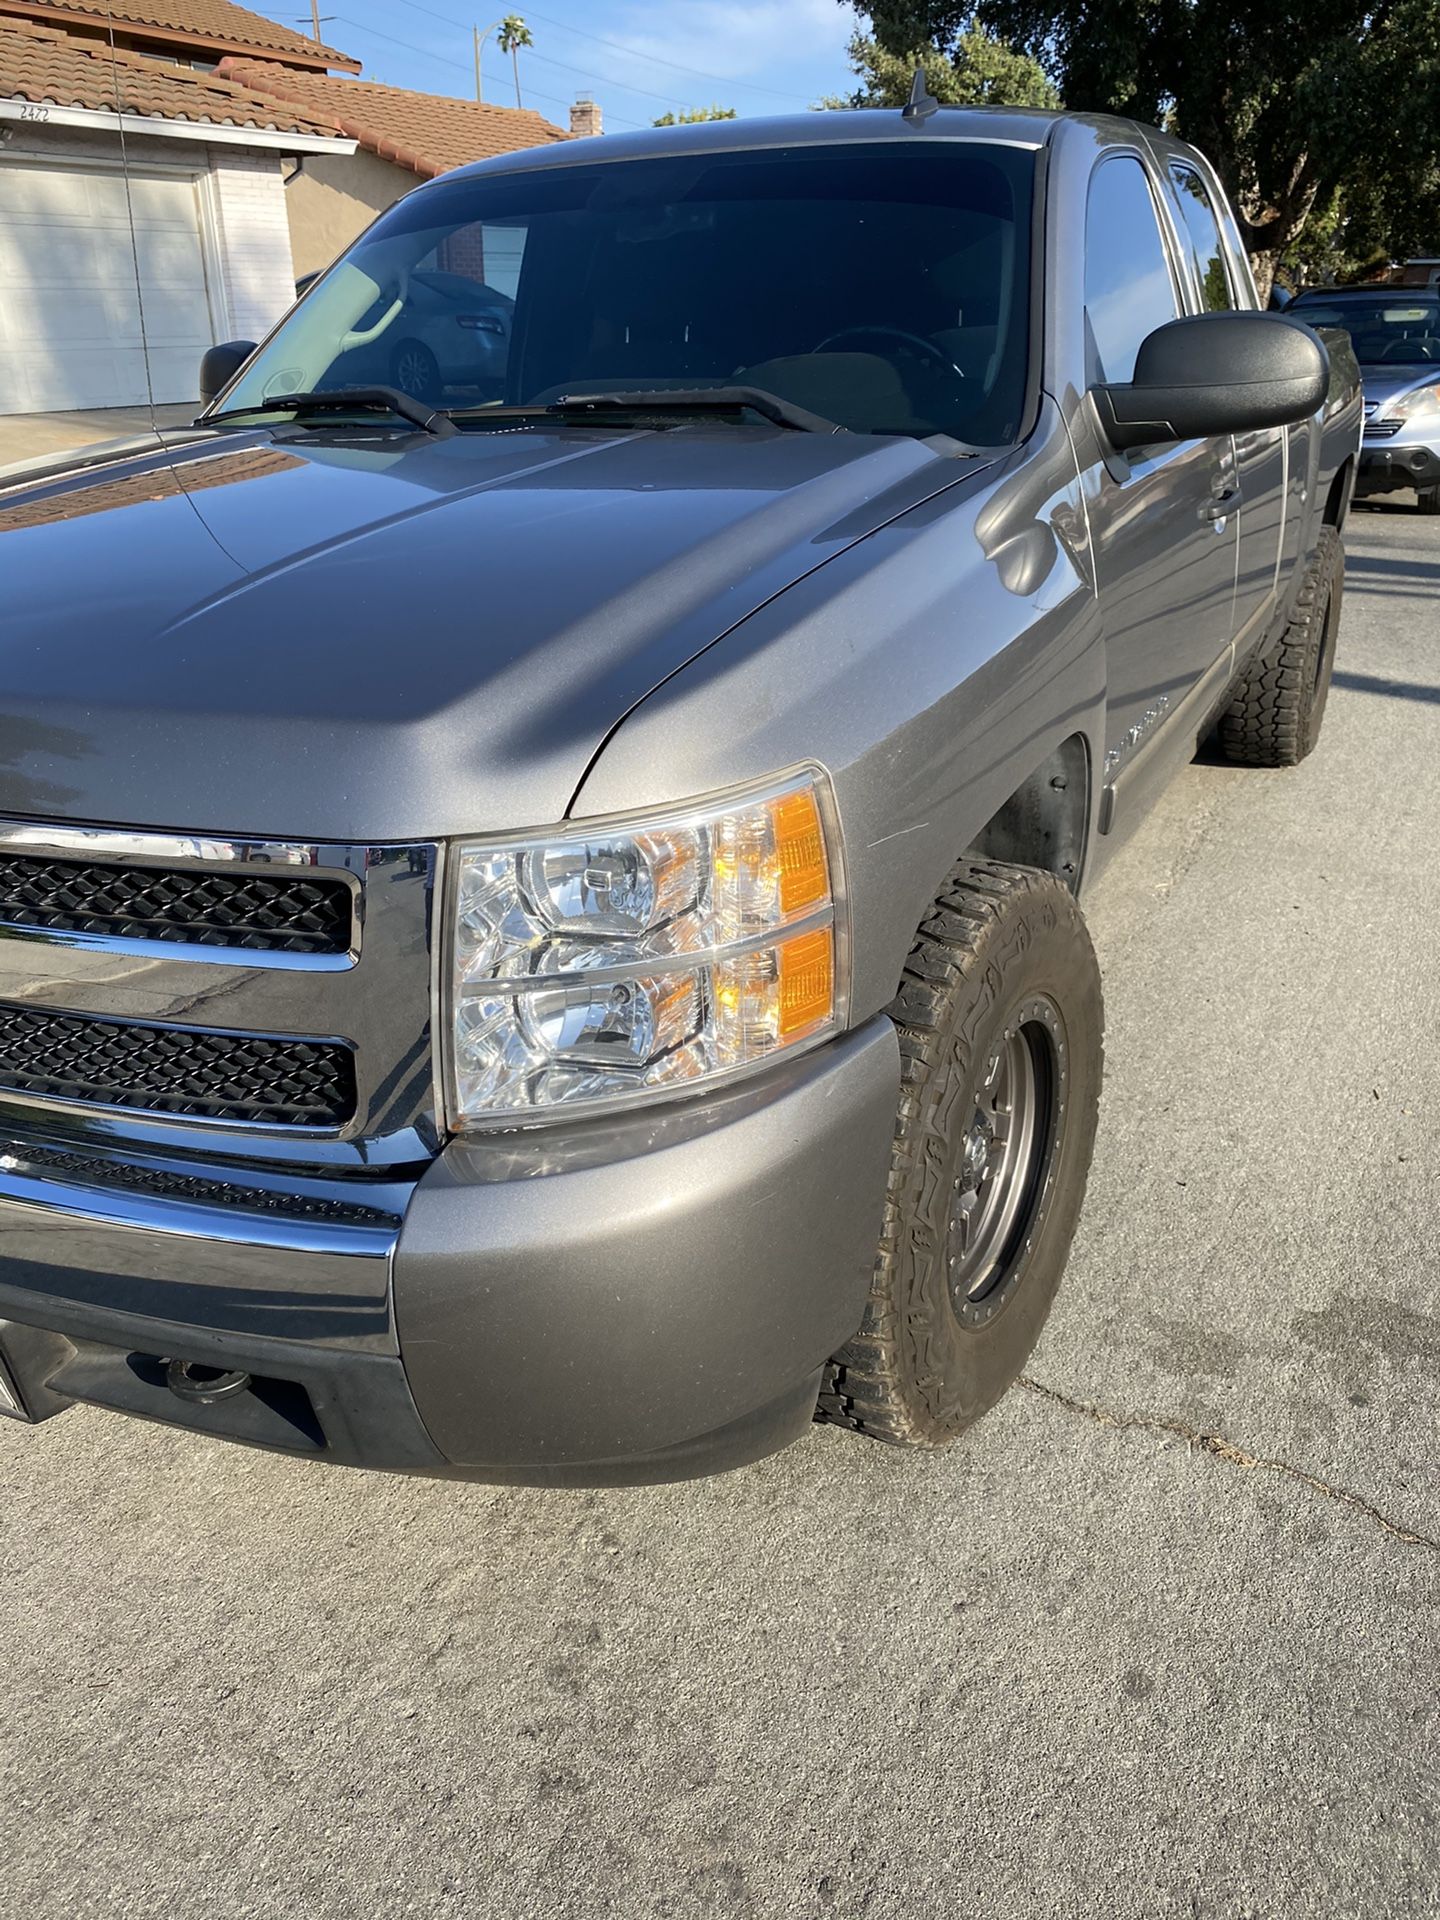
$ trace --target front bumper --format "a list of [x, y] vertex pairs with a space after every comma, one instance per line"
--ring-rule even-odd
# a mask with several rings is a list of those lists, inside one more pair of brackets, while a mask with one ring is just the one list
[[[680, 1478], [742, 1464], [791, 1441], [809, 1424], [823, 1363], [860, 1323], [878, 1235], [899, 1082], [898, 1043], [883, 1018], [747, 1088], [638, 1116], [452, 1143], [409, 1190], [380, 1184], [358, 1201], [282, 1194], [275, 1171], [177, 1182], [113, 1157], [6, 1142], [0, 1157], [0, 1353], [32, 1419], [85, 1401], [240, 1441], [357, 1466], [525, 1483], [576, 1484]], [[170, 1361], [249, 1378], [213, 1401], [177, 1397]]]
[[1362, 443], [1357, 474], [1356, 497], [1362, 497], [1406, 489], [1422, 489], [1440, 485], [1440, 441], [1381, 439], [1366, 439]]

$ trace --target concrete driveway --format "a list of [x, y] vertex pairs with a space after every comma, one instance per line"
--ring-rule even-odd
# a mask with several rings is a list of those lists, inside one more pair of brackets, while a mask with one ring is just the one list
[[0, 468], [16, 462], [95, 443], [126, 438], [149, 430], [154, 423], [162, 426], [186, 424], [197, 414], [201, 402], [156, 406], [153, 414], [148, 407], [84, 410], [18, 415], [0, 415]]
[[1107, 983], [1109, 1077], [1091, 1193], [1066, 1288], [1024, 1386], [949, 1456], [917, 1459], [821, 1429], [784, 1456], [719, 1481], [648, 1491], [548, 1493], [415, 1483], [299, 1466], [89, 1411], [0, 1436], [0, 1766], [4, 1907], [31, 1920], [120, 1915], [276, 1920], [451, 1914], [498, 1919], [748, 1915], [788, 1920], [1130, 1920], [1434, 1915], [1440, 1908], [1436, 1772], [1440, 1659], [1440, 1109], [1435, 1096], [1440, 1017], [1440, 524], [1398, 507], [1356, 514], [1336, 685], [1320, 751], [1295, 773], [1190, 767], [1090, 904]]

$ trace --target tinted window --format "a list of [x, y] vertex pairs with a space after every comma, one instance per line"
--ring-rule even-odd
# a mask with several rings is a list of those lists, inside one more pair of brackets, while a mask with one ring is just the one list
[[1000, 445], [1016, 437], [1024, 407], [1033, 154], [1016, 148], [925, 142], [661, 156], [621, 163], [537, 169], [446, 179], [399, 202], [332, 268], [261, 353], [226, 402], [228, 408], [303, 389], [391, 383], [451, 409], [545, 403], [568, 391], [753, 384], [857, 431], [953, 435], [973, 445]]
[[1219, 225], [1211, 198], [1201, 178], [1193, 169], [1178, 165], [1171, 168], [1171, 178], [1175, 186], [1205, 311], [1229, 311], [1234, 306]]
[[1148, 178], [1138, 160], [1122, 156], [1102, 162], [1092, 176], [1087, 207], [1086, 235], [1085, 300], [1092, 360], [1091, 379], [1122, 384], [1132, 379], [1137, 351], [1144, 337], [1179, 314], [1173, 277]]

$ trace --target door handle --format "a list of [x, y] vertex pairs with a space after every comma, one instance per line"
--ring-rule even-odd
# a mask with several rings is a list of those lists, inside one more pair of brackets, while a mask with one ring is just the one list
[[1215, 493], [1211, 500], [1199, 508], [1199, 516], [1203, 521], [1215, 522], [1225, 519], [1238, 503], [1240, 499], [1240, 489], [1236, 487], [1227, 487]]

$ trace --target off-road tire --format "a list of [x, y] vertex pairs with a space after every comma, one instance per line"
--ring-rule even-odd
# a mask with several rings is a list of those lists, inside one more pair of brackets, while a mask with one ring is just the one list
[[[1103, 1009], [1099, 971], [1085, 924], [1070, 891], [1048, 872], [967, 860], [958, 864], [917, 934], [891, 1014], [902, 1054], [902, 1082], [881, 1239], [862, 1326], [826, 1370], [815, 1417], [891, 1443], [934, 1449], [945, 1446], [998, 1401], [1020, 1372], [1051, 1310], [1079, 1216], [1093, 1147], [1102, 1070]], [[1054, 1088], [1059, 1107], [1048, 1163], [998, 1298], [1002, 1302], [985, 1325], [964, 1324], [951, 1293], [950, 1219], [962, 1142], [987, 1060], [1016, 1013], [1041, 1001], [1054, 1010], [1060, 1073]]]
[[1343, 591], [1344, 553], [1338, 530], [1324, 525], [1289, 620], [1279, 634], [1251, 664], [1235, 686], [1215, 732], [1222, 755], [1233, 763], [1264, 767], [1296, 766], [1317, 744], [1330, 686]]

